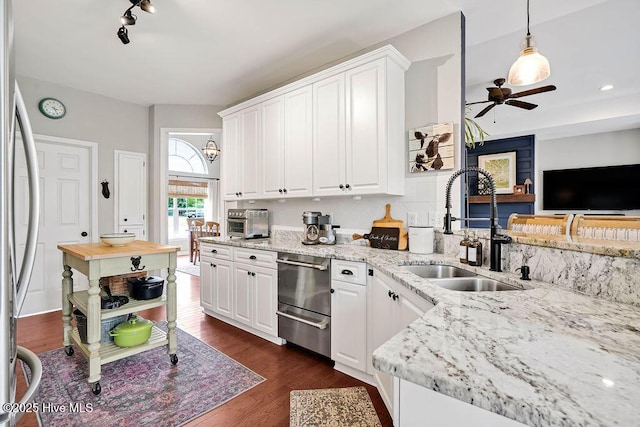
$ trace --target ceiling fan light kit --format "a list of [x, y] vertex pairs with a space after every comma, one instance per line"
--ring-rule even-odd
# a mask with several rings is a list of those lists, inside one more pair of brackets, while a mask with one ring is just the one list
[[550, 68], [549, 61], [542, 55], [538, 53], [535, 41], [529, 30], [529, 0], [527, 0], [527, 33], [521, 45], [521, 54], [511, 67], [509, 72], [507, 81], [510, 85], [517, 86], [521, 86], [533, 84], [544, 80], [550, 76]]

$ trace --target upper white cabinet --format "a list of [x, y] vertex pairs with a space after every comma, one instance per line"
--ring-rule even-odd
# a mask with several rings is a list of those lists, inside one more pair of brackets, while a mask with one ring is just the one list
[[135, 233], [138, 240], [146, 240], [146, 215], [147, 183], [146, 154], [142, 153], [114, 150], [114, 198], [115, 218], [114, 231]]
[[[237, 105], [219, 113], [223, 120], [225, 147], [222, 177], [225, 199], [269, 198], [377, 194], [404, 195], [405, 155], [404, 107], [404, 73], [411, 63], [390, 45], [363, 55]], [[252, 149], [256, 141], [260, 160], [258, 165]], [[256, 133], [246, 124], [260, 124]], [[258, 117], [251, 121], [254, 113]]]
[[312, 152], [312, 86], [307, 86], [262, 103], [262, 145], [261, 163], [263, 189], [261, 194], [264, 198], [312, 196], [312, 174], [311, 170]]
[[259, 168], [260, 164], [259, 157], [259, 145], [261, 141], [261, 110], [259, 104], [238, 112], [232, 116], [223, 118], [223, 138], [225, 142], [221, 175], [224, 177], [221, 181], [224, 188], [224, 198], [228, 200], [237, 200], [249, 198], [257, 198], [259, 194]]

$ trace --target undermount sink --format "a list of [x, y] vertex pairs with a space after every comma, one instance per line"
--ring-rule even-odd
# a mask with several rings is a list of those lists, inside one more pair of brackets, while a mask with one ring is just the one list
[[523, 290], [523, 289], [506, 284], [496, 280], [484, 277], [477, 276], [475, 277], [462, 277], [433, 280], [432, 284], [446, 289], [458, 291], [469, 291], [473, 292], [484, 291], [510, 291]]
[[434, 279], [461, 277], [472, 277], [477, 276], [475, 273], [449, 265], [444, 265], [433, 264], [429, 265], [404, 265], [398, 266], [402, 269], [423, 278]]

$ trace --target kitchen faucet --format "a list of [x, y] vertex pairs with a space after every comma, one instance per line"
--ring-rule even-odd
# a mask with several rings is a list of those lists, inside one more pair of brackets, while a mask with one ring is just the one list
[[444, 219], [444, 226], [445, 224], [444, 234], [453, 234], [451, 228], [451, 223], [458, 219], [451, 215], [450, 211], [451, 205], [451, 188], [454, 181], [460, 175], [471, 172], [476, 172], [485, 176], [489, 182], [490, 194], [490, 271], [501, 272], [501, 245], [511, 243], [512, 237], [505, 235], [499, 233], [498, 217], [497, 210], [496, 192], [494, 179], [486, 170], [473, 166], [468, 166], [453, 173], [448, 182], [446, 188], [446, 213]]

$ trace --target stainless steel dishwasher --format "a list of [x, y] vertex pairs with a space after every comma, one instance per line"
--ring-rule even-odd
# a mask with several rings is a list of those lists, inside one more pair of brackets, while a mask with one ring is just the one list
[[279, 317], [278, 328], [278, 336], [290, 342], [330, 358], [331, 354], [331, 279], [330, 260], [326, 258], [284, 253], [278, 253], [278, 309], [277, 313]]

